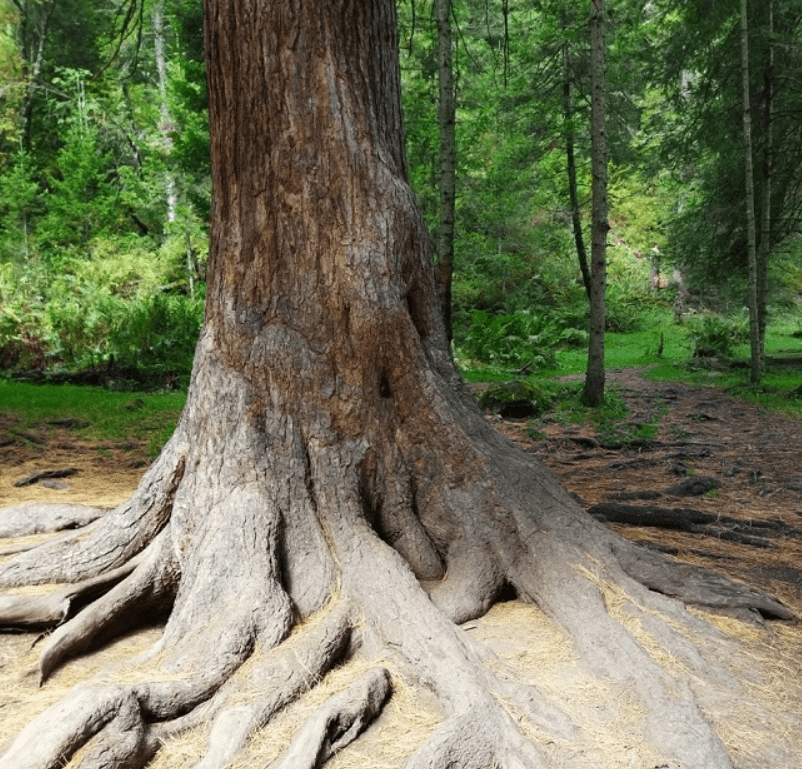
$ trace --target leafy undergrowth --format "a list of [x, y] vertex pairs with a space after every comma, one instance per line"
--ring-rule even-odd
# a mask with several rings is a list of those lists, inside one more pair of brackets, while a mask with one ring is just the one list
[[[802, 325], [796, 315], [782, 315], [771, 322], [767, 334], [767, 365], [760, 385], [756, 387], [749, 382], [749, 345], [743, 343], [743, 321], [737, 317], [725, 321], [711, 315], [699, 315], [677, 325], [670, 308], [650, 309], [637, 331], [605, 334], [607, 372], [634, 368], [643, 369], [648, 380], [663, 382], [683, 382], [697, 385], [722, 387], [732, 394], [774, 412], [802, 419]], [[552, 380], [584, 375], [587, 364], [586, 349], [565, 346], [556, 349], [554, 366], [534, 372], [518, 367], [506, 367], [498, 363], [487, 364], [457, 355], [457, 361], [464, 379], [470, 383], [506, 383], [516, 381], [537, 392], [551, 393], [554, 406], [536, 408], [531, 416], [542, 416], [545, 411], [554, 410], [559, 420], [567, 410], [578, 408], [578, 404], [568, 405], [572, 393], [560, 394]], [[694, 357], [694, 351], [700, 349], [713, 354]], [[615, 388], [607, 392], [615, 407]], [[605, 407], [598, 418], [604, 419]]]

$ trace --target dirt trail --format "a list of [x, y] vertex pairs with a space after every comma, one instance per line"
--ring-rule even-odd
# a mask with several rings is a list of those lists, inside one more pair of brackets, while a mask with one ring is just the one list
[[[802, 424], [730, 396], [720, 389], [649, 381], [635, 369], [611, 373], [608, 380], [629, 404], [630, 416], [617, 435], [597, 435], [589, 425], [548, 424], [542, 429], [546, 437], [535, 441], [523, 431], [524, 422], [503, 421], [495, 425], [546, 464], [587, 507], [614, 501], [630, 506], [697, 510], [723, 519], [727, 525], [698, 525], [698, 531], [678, 531], [662, 527], [609, 524], [625, 536], [654, 544], [682, 559], [707, 565], [755, 585], [765, 586], [802, 616]], [[676, 496], [664, 491], [690, 479], [712, 479], [712, 488], [701, 495]], [[640, 427], [660, 422], [655, 437], [637, 438]], [[734, 529], [740, 531], [751, 544], [740, 544], [727, 538]]]

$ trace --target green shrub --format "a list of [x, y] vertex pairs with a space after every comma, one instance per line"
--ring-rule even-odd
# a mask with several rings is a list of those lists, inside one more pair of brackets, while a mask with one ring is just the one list
[[109, 353], [108, 342], [111, 335], [124, 321], [126, 306], [124, 299], [110, 294], [102, 288], [93, 284], [79, 283], [70, 276], [65, 276], [59, 284], [58, 291], [47, 304], [46, 315], [52, 334], [51, 356], [60, 363], [70, 366], [82, 367], [96, 365]]
[[85, 283], [72, 286], [72, 291], [60, 293], [48, 303], [46, 312], [51, 334], [51, 358], [66, 367], [79, 369], [113, 362], [124, 378], [143, 384], [167, 382], [172, 385], [187, 382], [203, 317], [204, 299], [201, 291], [195, 298], [158, 293], [145, 297], [126, 298], [108, 293], [107, 289]]
[[470, 325], [457, 339], [458, 351], [461, 357], [484, 363], [510, 368], [525, 367], [530, 372], [556, 365], [555, 349], [566, 347], [585, 347], [588, 342], [587, 321], [582, 312], [569, 309], [536, 314], [530, 311], [519, 311], [511, 313], [492, 314], [482, 310], [475, 310], [472, 315]]
[[40, 369], [45, 367], [48, 344], [42, 333], [41, 312], [30, 307], [12, 307], [0, 306], [0, 369], [17, 368]]
[[204, 297], [199, 295], [194, 298], [178, 295], [157, 294], [144, 301], [129, 302], [127, 315], [109, 336], [109, 349], [118, 363], [131, 366], [151, 378], [167, 377], [176, 385], [176, 378], [185, 383], [191, 370], [196, 346], [203, 318], [204, 306]]
[[43, 303], [40, 294], [40, 275], [38, 270], [19, 266], [9, 263], [0, 263], [0, 368], [43, 368], [48, 347], [47, 333], [43, 316]]
[[734, 347], [749, 340], [749, 332], [748, 319], [744, 316], [734, 316], [726, 317], [712, 313], [707, 313], [689, 318], [686, 325], [688, 336], [692, 343], [693, 353], [695, 357], [707, 355], [714, 355], [726, 358], [732, 356]]
[[527, 382], [518, 380], [494, 383], [482, 391], [477, 398], [479, 405], [485, 410], [506, 417], [522, 417], [526, 418], [540, 416], [550, 409], [560, 390], [550, 382], [546, 381]]
[[553, 353], [540, 337], [543, 330], [542, 321], [532, 313], [523, 312], [493, 315], [482, 310], [477, 310], [473, 313], [470, 326], [460, 348], [461, 355], [486, 363], [492, 363], [509, 367], [520, 367], [525, 366], [543, 368], [553, 363]]

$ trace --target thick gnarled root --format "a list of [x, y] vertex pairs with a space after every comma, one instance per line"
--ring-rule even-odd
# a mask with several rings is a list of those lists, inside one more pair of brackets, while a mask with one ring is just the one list
[[504, 710], [495, 701], [465, 708], [463, 712], [449, 718], [409, 760], [405, 769], [440, 769], [453, 766], [462, 769], [485, 769], [490, 766], [508, 769], [545, 769], [546, 765], [541, 755], [533, 745], [525, 740]]
[[177, 565], [170, 554], [169, 528], [162, 531], [146, 550], [128, 564], [132, 572], [110, 590], [88, 606], [74, 618], [54, 631], [47, 640], [39, 661], [40, 681], [45, 681], [55, 669], [66, 660], [92, 647], [98, 637], [108, 637], [110, 628], [119, 633], [128, 626], [147, 608], [158, 611], [171, 603], [177, 586], [179, 577]]
[[677, 598], [686, 603], [713, 608], [754, 610], [767, 617], [785, 620], [793, 619], [793, 613], [773, 596], [711, 571], [692, 565], [669, 560], [665, 557], [625, 540], [613, 540], [614, 551], [621, 567], [631, 577], [653, 591]]
[[390, 693], [390, 675], [384, 667], [378, 667], [369, 671], [343, 691], [329, 699], [306, 723], [296, 735], [282, 760], [276, 765], [275, 769], [315, 769], [327, 761], [331, 756], [351, 743], [379, 713]]
[[28, 503], [0, 509], [0, 538], [22, 537], [38, 534], [54, 533], [65, 530], [81, 528], [106, 515], [110, 510], [81, 505], [57, 503]]
[[185, 460], [180, 438], [177, 434], [144, 476], [137, 492], [132, 498], [111, 512], [78, 529], [72, 535], [56, 537], [32, 549], [24, 551], [0, 566], [0, 588], [51, 583], [75, 583], [98, 576], [123, 566], [145, 548], [170, 520], [173, 499], [183, 477]]
[[340, 661], [357, 646], [351, 632], [355, 620], [353, 607], [346, 601], [339, 600], [330, 608], [300, 627], [281, 645], [267, 652], [265, 657], [250, 668], [244, 678], [239, 675], [226, 683], [214, 697], [185, 716], [155, 727], [155, 734], [163, 741], [203, 724], [212, 723], [204, 758], [192, 769], [219, 769], [233, 760], [244, 747], [253, 733], [268, 723], [275, 714], [294, 701], [303, 693], [317, 685], [331, 667]]
[[77, 686], [72, 693], [37, 717], [21, 732], [0, 761], [0, 769], [56, 769], [80, 749], [79, 766], [83, 769], [106, 769], [110, 766], [138, 769], [154, 754], [160, 744], [151, 724], [166, 719], [174, 719], [211, 697], [233, 674], [249, 655], [252, 647], [252, 628], [240, 613], [224, 631], [219, 626], [207, 626], [205, 639], [196, 636], [190, 640], [191, 664], [187, 657], [182, 638], [177, 638], [178, 648], [165, 648], [158, 659], [146, 657], [127, 674], [138, 680], [150, 678], [143, 683], [95, 683]]

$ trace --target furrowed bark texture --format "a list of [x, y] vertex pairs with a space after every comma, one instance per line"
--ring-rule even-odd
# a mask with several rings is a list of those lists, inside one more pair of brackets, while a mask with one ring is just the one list
[[603, 404], [605, 392], [605, 342], [604, 338], [606, 310], [606, 240], [609, 229], [607, 194], [607, 149], [606, 116], [605, 55], [605, 0], [591, 0], [590, 5], [591, 77], [591, 155], [592, 177], [591, 272], [588, 361], [583, 392], [583, 401], [592, 407]]
[[[214, 196], [207, 310], [186, 407], [174, 435], [129, 502], [76, 530], [0, 565], [0, 584], [6, 587], [54, 582], [77, 583], [46, 600], [20, 595], [0, 607], [0, 623], [61, 624], [44, 645], [39, 670], [44, 679], [63, 662], [154, 609], [169, 614], [161, 640], [115, 684], [90, 681], [32, 721], [0, 757], [0, 769], [55, 769], [71, 757], [83, 769], [145, 766], [165, 738], [207, 723], [209, 750], [195, 769], [218, 769], [237, 757], [250, 736], [338, 664], [359, 655], [370, 671], [324, 703], [291, 744], [281, 766], [316, 766], [358, 737], [402, 682], [433, 692], [442, 707], [443, 722], [408, 760], [411, 767], [569, 767], [578, 730], [565, 710], [541, 697], [536, 688], [490, 671], [485, 650], [455, 624], [480, 616], [503, 594], [538, 604], [569, 636], [582, 665], [607, 680], [630, 686], [642, 704], [644, 737], [673, 766], [724, 769], [733, 765], [697, 703], [708, 679], [740, 692], [724, 672], [708, 664], [674, 626], [711, 633], [666, 594], [712, 606], [738, 605], [786, 618], [788, 610], [769, 596], [637, 548], [590, 519], [545, 469], [489, 427], [454, 370], [435, 291], [428, 240], [406, 180], [393, 2], [206, 0], [206, 19]], [[693, 672], [687, 679], [674, 680], [607, 609], [605, 583], [628, 595], [632, 613]], [[69, 598], [102, 592], [76, 615]], [[243, 668], [256, 651], [265, 659]], [[533, 741], [524, 726], [547, 737]]]

